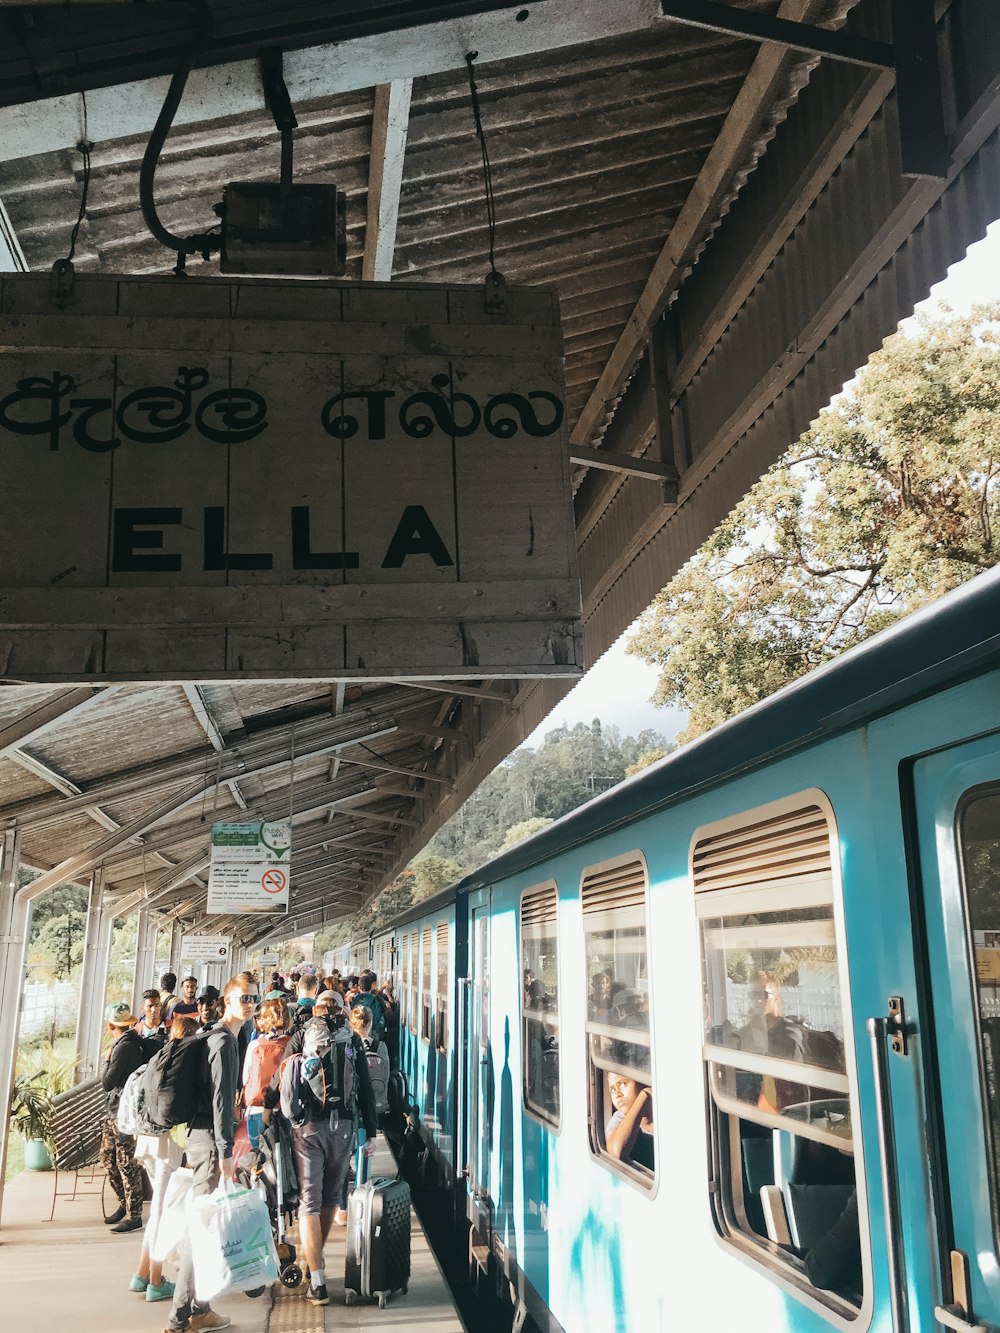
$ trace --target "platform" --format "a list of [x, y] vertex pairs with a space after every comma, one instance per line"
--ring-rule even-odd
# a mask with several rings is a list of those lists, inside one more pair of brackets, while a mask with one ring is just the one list
[[[99, 1192], [84, 1193], [75, 1199], [60, 1196], [52, 1223], [47, 1222], [52, 1202], [53, 1175], [26, 1171], [9, 1182], [5, 1189], [3, 1223], [0, 1233], [0, 1306], [19, 1326], [79, 1333], [159, 1333], [165, 1326], [169, 1303], [150, 1304], [127, 1288], [138, 1259], [142, 1233], [114, 1235], [103, 1225]], [[407, 1296], [395, 1297], [383, 1311], [375, 1303], [346, 1307], [343, 1286], [345, 1229], [334, 1227], [325, 1255], [330, 1306], [316, 1308], [303, 1300], [304, 1287], [290, 1292], [276, 1286], [255, 1301], [238, 1293], [213, 1301], [213, 1308], [229, 1316], [239, 1333], [353, 1333], [357, 1330], [433, 1330], [437, 1333], [467, 1333], [417, 1217], [412, 1213], [411, 1280]], [[395, 1164], [381, 1137], [374, 1163], [375, 1174], [395, 1175]]]

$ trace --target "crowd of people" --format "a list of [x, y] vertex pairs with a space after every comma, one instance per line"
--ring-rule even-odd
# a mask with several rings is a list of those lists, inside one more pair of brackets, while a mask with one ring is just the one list
[[[221, 990], [185, 975], [176, 994], [177, 975], [165, 972], [158, 987], [144, 990], [138, 1016], [124, 1000], [109, 1005], [105, 1015], [111, 1043], [102, 1073], [108, 1104], [100, 1157], [119, 1207], [104, 1220], [115, 1233], [142, 1229], [144, 1197], [151, 1199], [137, 1266], [127, 1285], [150, 1302], [171, 1301], [165, 1333], [226, 1328], [230, 1320], [196, 1299], [190, 1247], [182, 1243], [176, 1250], [177, 1272], [171, 1282], [155, 1256], [155, 1240], [172, 1174], [181, 1164], [192, 1170], [191, 1196], [211, 1193], [223, 1180], [232, 1180], [240, 1162], [252, 1162], [265, 1129], [275, 1118], [285, 1127], [294, 1151], [299, 1197], [299, 1239], [308, 1273], [305, 1299], [318, 1306], [329, 1303], [322, 1250], [333, 1226], [346, 1225], [350, 1162], [359, 1141], [368, 1157], [374, 1150], [390, 1062], [394, 1065], [398, 1039], [398, 1010], [390, 982], [380, 987], [375, 974], [321, 976], [310, 966], [287, 976], [273, 971], [264, 990], [251, 970], [234, 975]], [[158, 1134], [123, 1130], [139, 1080], [145, 1092], [144, 1115], [168, 1127]]]

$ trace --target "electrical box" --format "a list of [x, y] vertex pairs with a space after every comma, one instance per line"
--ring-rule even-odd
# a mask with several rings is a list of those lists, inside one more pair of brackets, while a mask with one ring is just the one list
[[346, 199], [335, 185], [238, 182], [225, 186], [220, 212], [224, 228], [220, 266], [222, 273], [341, 277], [346, 273]]

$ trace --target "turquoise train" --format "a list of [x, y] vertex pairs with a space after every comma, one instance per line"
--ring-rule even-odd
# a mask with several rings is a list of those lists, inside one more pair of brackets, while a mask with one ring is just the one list
[[987, 573], [545, 829], [351, 949], [351, 961], [393, 974], [402, 1000], [400, 1062], [425, 1165], [466, 1230], [470, 1262], [516, 1302], [515, 1324], [574, 1333], [714, 1329], [919, 1333], [1000, 1330], [1000, 574]]

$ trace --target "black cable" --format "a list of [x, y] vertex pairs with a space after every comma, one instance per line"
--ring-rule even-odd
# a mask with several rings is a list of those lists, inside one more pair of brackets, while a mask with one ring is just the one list
[[468, 52], [466, 58], [469, 74], [470, 91], [475, 123], [476, 133], [480, 143], [483, 166], [485, 194], [487, 210], [488, 230], [489, 261], [491, 273], [497, 275], [495, 260], [496, 215], [491, 166], [486, 138], [483, 127], [480, 102], [474, 74], [474, 62], [477, 52]]
[[139, 188], [141, 211], [147, 227], [156, 240], [179, 255], [178, 272], [182, 272], [184, 257], [189, 254], [200, 253], [207, 260], [213, 251], [221, 249], [222, 239], [219, 232], [206, 232], [187, 237], [176, 236], [161, 223], [156, 210], [154, 194], [155, 173], [161, 153], [182, 97], [190, 71], [212, 35], [212, 12], [205, 0], [173, 0], [191, 6], [196, 12], [199, 22], [198, 30], [171, 79], [164, 102], [148, 142], [141, 165]]
[[84, 91], [82, 95], [83, 111], [83, 126], [81, 138], [77, 145], [78, 151], [82, 154], [83, 168], [81, 196], [78, 215], [71, 233], [69, 251], [66, 262], [72, 265], [80, 229], [86, 213], [91, 175], [91, 153], [94, 146], [89, 140], [87, 116], [86, 95]]

